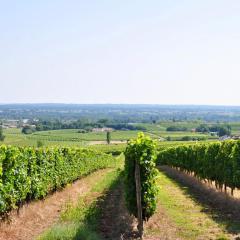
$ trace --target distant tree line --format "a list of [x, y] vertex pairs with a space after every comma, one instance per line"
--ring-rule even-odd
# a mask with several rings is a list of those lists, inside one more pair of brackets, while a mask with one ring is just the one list
[[140, 125], [135, 125], [124, 123], [114, 123], [116, 124], [112, 123], [114, 124], [106, 124], [106, 127], [112, 128], [116, 130], [134, 130], [145, 131], [146, 129], [146, 128]]
[[144, 131], [147, 129], [146, 128], [140, 125], [136, 125], [125, 123], [120, 123], [112, 121], [110, 121], [107, 119], [101, 119], [95, 122], [93, 122], [87, 119], [80, 119], [76, 121], [61, 122], [63, 121], [57, 120], [40, 120], [34, 123], [36, 126], [36, 131], [58, 130], [61, 129], [80, 129], [85, 130], [82, 132], [87, 132], [92, 130], [94, 128], [102, 128], [106, 127], [108, 128], [112, 128], [115, 130], [135, 130]]
[[166, 128], [166, 131], [188, 131], [187, 127], [175, 126], [170, 126]]
[[189, 136], [177, 137], [173, 137], [169, 136], [165, 139], [168, 141], [200, 141], [207, 140], [207, 138], [203, 136], [204, 137], [194, 136]]
[[89, 130], [92, 128], [96, 127], [100, 127], [102, 126], [100, 122], [99, 124], [92, 123], [87, 120], [83, 119], [84, 120], [71, 121], [67, 122], [63, 122], [59, 120], [39, 120], [39, 121], [35, 123], [36, 127], [36, 131], [44, 131], [51, 130], [68, 129], [82, 129]]
[[18, 120], [31, 119], [31, 120], [38, 119], [58, 119], [66, 121], [75, 121], [82, 118], [87, 118], [93, 121], [105, 118], [113, 120], [117, 119], [121, 122], [130, 123], [157, 123], [161, 121], [169, 121], [173, 122], [199, 120], [209, 122], [236, 122], [240, 121], [240, 107], [204, 106], [186, 106], [146, 105], [133, 105], [129, 104], [125, 105], [113, 104], [101, 104], [91, 105], [67, 104], [0, 104], [0, 119], [14, 119]]
[[196, 132], [200, 132], [205, 133], [214, 132], [218, 134], [218, 136], [231, 135], [231, 126], [229, 125], [222, 125], [218, 124], [218, 125], [209, 126], [206, 124], [201, 124], [200, 126], [196, 128]]

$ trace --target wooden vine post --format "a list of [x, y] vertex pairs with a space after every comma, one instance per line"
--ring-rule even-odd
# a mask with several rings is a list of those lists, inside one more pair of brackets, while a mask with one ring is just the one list
[[136, 159], [135, 162], [135, 176], [136, 190], [137, 208], [138, 227], [139, 235], [141, 240], [143, 236], [143, 224], [142, 207], [141, 190], [141, 183], [140, 168], [139, 163]]

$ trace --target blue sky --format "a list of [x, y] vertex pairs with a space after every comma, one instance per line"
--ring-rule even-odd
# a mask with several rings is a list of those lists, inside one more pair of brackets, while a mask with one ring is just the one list
[[204, 0], [200, 1], [184, 0], [161, 1], [157, 0], [86, 1], [78, 0], [44, 0], [38, 1], [16, 0], [0, 1], [0, 82], [1, 86], [0, 103], [33, 102], [100, 103], [134, 103], [240, 105], [240, 0]]

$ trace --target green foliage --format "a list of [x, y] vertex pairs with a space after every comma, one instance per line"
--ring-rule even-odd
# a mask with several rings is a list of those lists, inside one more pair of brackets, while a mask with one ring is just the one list
[[209, 128], [210, 127], [206, 124], [200, 124], [196, 129], [197, 132], [200, 132], [205, 133], [210, 131]]
[[167, 127], [166, 130], [167, 131], [188, 131], [187, 127], [184, 127], [172, 125], [172, 126]]
[[110, 144], [111, 140], [111, 133], [108, 131], [106, 135], [107, 143]]
[[41, 140], [37, 140], [37, 147], [43, 147], [44, 145], [44, 144]]
[[0, 147], [0, 214], [15, 208], [24, 201], [32, 199], [37, 199], [45, 197], [48, 193], [61, 188], [67, 184], [72, 182], [80, 177], [90, 173], [98, 169], [114, 165], [114, 159], [112, 156], [94, 151], [89, 149], [75, 148], [62, 148], [58, 147], [52, 148], [37, 148], [37, 149], [29, 147], [24, 148], [20, 147], [4, 146], [4, 145]]
[[4, 141], [5, 137], [3, 134], [3, 130], [1, 125], [0, 128], [0, 141]]
[[184, 145], [175, 147], [168, 148], [159, 152], [158, 157], [158, 164], [167, 165], [178, 168], [184, 171], [194, 173], [194, 175], [204, 180], [215, 181], [218, 187], [222, 188], [224, 185], [232, 189], [236, 188], [240, 189], [240, 141], [225, 141], [223, 142], [212, 143], [206, 144]]
[[179, 140], [184, 141], [197, 141], [206, 140], [206, 137], [200, 137], [188, 136], [184, 136]]
[[64, 121], [60, 121], [59, 119], [51, 120], [53, 119], [44, 120], [40, 120], [36, 122], [32, 122], [36, 125], [36, 130], [39, 131], [57, 130], [62, 129], [82, 129], [87, 131], [91, 131], [94, 128], [100, 128], [107, 127], [112, 128], [116, 130], [140, 130], [144, 131], [147, 129], [143, 127], [143, 126], [130, 124], [123, 122], [122, 123], [117, 120], [103, 119], [99, 119], [97, 122], [96, 119], [97, 118], [91, 119], [82, 118], [77, 120], [72, 120], [68, 122]]
[[135, 161], [138, 161], [140, 168], [141, 185], [142, 203], [143, 213], [142, 211], [143, 218], [146, 222], [154, 213], [156, 209], [156, 202], [157, 190], [156, 181], [157, 171], [155, 167], [156, 155], [156, 145], [154, 141], [149, 137], [143, 135], [143, 133], [140, 133], [137, 139], [129, 141], [127, 147], [125, 151], [125, 184], [126, 200], [127, 206], [131, 214], [133, 214], [136, 218], [137, 214], [136, 186], [135, 183]]
[[103, 152], [108, 153], [106, 154], [111, 154], [115, 156], [119, 155], [125, 151], [126, 146], [127, 145], [123, 143], [121, 144], [117, 144], [105, 145], [107, 144], [102, 145], [98, 144], [89, 146], [88, 148], [91, 149], [97, 150]]
[[207, 132], [216, 132], [220, 137], [226, 135], [231, 135], [231, 126], [229, 125], [219, 125], [221, 124], [215, 125], [210, 125], [210, 126], [206, 124], [199, 124], [201, 125], [197, 127], [196, 130], [198, 132], [206, 133]]
[[226, 135], [231, 135], [231, 129], [228, 125], [227, 127], [220, 127], [218, 130], [218, 134], [220, 137]]
[[25, 134], [31, 134], [36, 130], [30, 126], [24, 126], [22, 129], [22, 133]]

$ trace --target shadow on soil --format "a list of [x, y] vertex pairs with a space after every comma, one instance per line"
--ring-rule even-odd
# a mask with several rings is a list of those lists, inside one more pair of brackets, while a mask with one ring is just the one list
[[[127, 240], [139, 239], [137, 233], [135, 229], [136, 224], [134, 218], [130, 216], [125, 206], [124, 194], [123, 185], [123, 177], [121, 173], [117, 179], [116, 179], [108, 190], [103, 196], [98, 198], [97, 201], [92, 204], [87, 213], [86, 218], [86, 225], [88, 229], [88, 225], [91, 233], [93, 237], [88, 238], [89, 240], [96, 239]], [[83, 235], [85, 237], [87, 229], [80, 228], [74, 239], [82, 239]]]
[[202, 211], [210, 215], [213, 220], [219, 224], [223, 225], [225, 229], [228, 233], [235, 234], [240, 234], [240, 199], [233, 198], [227, 194], [220, 192], [215, 189], [210, 187], [193, 177], [166, 166], [162, 166], [158, 168], [163, 172], [170, 178], [175, 181], [175, 182], [185, 193], [187, 195], [203, 207]]

